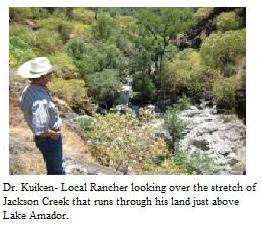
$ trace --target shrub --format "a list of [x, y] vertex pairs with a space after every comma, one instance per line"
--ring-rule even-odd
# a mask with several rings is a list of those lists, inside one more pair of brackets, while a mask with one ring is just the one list
[[86, 132], [87, 132], [91, 131], [92, 123], [94, 122], [94, 118], [90, 116], [85, 116], [83, 117], [82, 117], [77, 120], [81, 128]]
[[19, 21], [23, 19], [34, 19], [47, 18], [49, 15], [49, 13], [47, 9], [40, 7], [42, 8], [36, 7], [11, 7], [9, 11], [9, 15], [10, 19], [15, 21]]
[[205, 89], [205, 82], [204, 77], [200, 74], [207, 70], [207, 67], [204, 65], [198, 52], [191, 49], [187, 49], [178, 53], [177, 54], [173, 61], [166, 63], [164, 70], [163, 82], [164, 88], [168, 93], [173, 93], [180, 96], [184, 94], [191, 97], [197, 97], [201, 96], [201, 94]]
[[108, 43], [87, 43], [80, 39], [75, 39], [68, 42], [66, 46], [66, 50], [71, 57], [74, 58], [75, 63], [81, 73], [82, 77], [86, 77], [89, 73], [100, 72], [104, 69], [121, 69], [124, 60], [121, 52], [114, 44]]
[[110, 17], [110, 15], [104, 12], [99, 14], [98, 15], [97, 19], [92, 25], [92, 31], [95, 38], [101, 40], [107, 40], [114, 36], [116, 32], [117, 28], [116, 27], [116, 23], [114, 19], [115, 18]]
[[156, 89], [154, 84], [151, 79], [147, 77], [142, 77], [144, 78], [135, 78], [133, 85], [134, 91], [139, 92], [139, 93], [143, 99], [144, 100], [149, 100], [155, 95]]
[[35, 57], [35, 53], [33, 50], [35, 43], [35, 35], [33, 31], [28, 27], [19, 25], [10, 25], [9, 30], [9, 45], [10, 57], [9, 62], [11, 67], [16, 67], [20, 65], [26, 61]]
[[164, 140], [159, 138], [155, 138], [155, 129], [140, 122], [137, 118], [133, 117], [131, 112], [129, 112], [125, 115], [119, 115], [111, 113], [104, 116], [98, 115], [95, 117], [95, 121], [92, 123], [91, 130], [88, 135], [92, 140], [92, 155], [98, 159], [102, 164], [115, 167], [117, 169], [124, 168], [125, 172], [130, 165], [136, 173], [142, 173], [146, 163], [147, 163], [154, 159], [167, 155], [168, 151]]
[[173, 106], [174, 107], [169, 107], [163, 116], [164, 122], [164, 126], [168, 131], [172, 138], [171, 141], [171, 148], [174, 149], [174, 142], [178, 142], [183, 136], [184, 135], [183, 132], [185, 128], [185, 124], [184, 123], [179, 117], [179, 111], [177, 107]]
[[213, 91], [215, 98], [215, 99], [220, 107], [224, 107], [226, 109], [233, 109], [235, 106], [235, 99], [237, 90], [242, 87], [242, 84], [243, 80], [238, 76], [233, 76], [233, 77], [216, 80], [213, 85]]
[[179, 98], [179, 99], [176, 105], [175, 106], [178, 110], [182, 111], [183, 110], [189, 109], [191, 105], [191, 101], [190, 100], [187, 96], [183, 94], [183, 96]]
[[169, 159], [165, 159], [158, 163], [157, 163], [153, 161], [146, 163], [145, 164], [143, 172], [145, 174], [162, 174], [166, 175], [170, 174], [175, 175], [186, 175], [188, 174], [187, 169], [186, 169], [182, 166], [180, 166], [173, 162], [173, 161]]
[[48, 85], [49, 88], [52, 93], [53, 94], [59, 98], [67, 102], [67, 103], [72, 109], [77, 110], [83, 110], [90, 111], [91, 113], [92, 109], [91, 104], [88, 97], [88, 91], [83, 80], [75, 79], [69, 80], [65, 80], [56, 78], [51, 81]]
[[188, 174], [196, 174], [200, 175], [205, 174], [213, 174], [215, 170], [215, 164], [213, 160], [207, 156], [199, 153], [195, 152], [192, 154], [187, 153], [186, 151], [180, 150], [176, 150], [174, 154], [171, 154], [170, 158], [175, 164], [181, 168], [184, 168]]
[[77, 21], [81, 21], [87, 24], [91, 24], [94, 20], [95, 22], [95, 12], [91, 10], [85, 8], [79, 7], [73, 9], [71, 15], [73, 19]]
[[219, 15], [216, 19], [216, 23], [217, 29], [223, 32], [230, 30], [238, 30], [241, 25], [241, 18], [233, 11], [231, 12], [224, 12]]
[[73, 59], [66, 53], [61, 51], [60, 51], [52, 55], [51, 54], [49, 58], [51, 63], [52, 64], [57, 66], [55, 73], [59, 76], [57, 77], [73, 79], [78, 77], [78, 69], [74, 63]]
[[[36, 46], [38, 49], [40, 54], [44, 55], [47, 54], [54, 54], [54, 53], [62, 48], [62, 42], [61, 37], [58, 32], [54, 31], [51, 31], [43, 28], [39, 30], [38, 30], [36, 34]], [[50, 36], [51, 34], [51, 38]]]
[[216, 69], [220, 69], [222, 71], [226, 74], [226, 69], [229, 64], [235, 64], [235, 60], [239, 57], [245, 56], [246, 46], [246, 33], [245, 29], [241, 30], [233, 31], [228, 31], [224, 33], [218, 32], [220, 33], [212, 34], [205, 39], [200, 50], [201, 57], [202, 57], [206, 64], [212, 68]]
[[195, 18], [199, 21], [203, 20], [209, 17], [212, 12], [213, 12], [214, 8], [206, 7], [202, 7], [198, 8], [194, 16], [195, 16]]
[[86, 83], [89, 88], [94, 99], [98, 102], [102, 104], [104, 103], [108, 106], [111, 107], [117, 99], [118, 98], [117, 94], [121, 86], [120, 79], [118, 75], [118, 71], [114, 70], [107, 69], [100, 72], [97, 72], [87, 76], [85, 78]]
[[9, 16], [11, 20], [18, 21], [25, 18], [30, 18], [32, 17], [32, 13], [31, 8], [27, 7], [10, 7], [9, 12]]

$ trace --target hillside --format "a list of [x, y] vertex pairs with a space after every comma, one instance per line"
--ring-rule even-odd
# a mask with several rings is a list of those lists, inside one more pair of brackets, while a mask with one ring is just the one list
[[13, 74], [21, 64], [35, 57], [46, 56], [56, 68], [48, 88], [63, 119], [64, 149], [68, 174], [112, 174], [116, 173], [129, 174], [245, 174], [245, 153], [246, 137], [245, 133], [246, 109], [246, 9], [241, 7], [169, 8], [89, 8], [11, 7], [9, 17], [10, 61], [10, 174], [44, 174], [44, 166], [38, 151], [33, 145], [31, 135], [17, 106], [18, 93], [26, 82]]

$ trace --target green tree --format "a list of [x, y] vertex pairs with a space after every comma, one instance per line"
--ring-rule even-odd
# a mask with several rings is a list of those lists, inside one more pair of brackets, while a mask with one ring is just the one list
[[123, 56], [121, 52], [114, 44], [106, 42], [104, 43], [100, 42], [92, 43], [88, 43], [81, 39], [75, 39], [68, 42], [66, 46], [66, 50], [70, 56], [74, 59], [75, 63], [78, 68], [80, 72], [82, 77], [86, 77], [86, 75], [96, 72], [99, 72], [105, 69], [117, 69], [121, 70], [123, 66], [124, 60]]
[[246, 50], [246, 29], [234, 31], [228, 31], [224, 33], [219, 32], [215, 34], [211, 34], [210, 36], [205, 39], [200, 50], [201, 55], [206, 64], [213, 68], [221, 70], [226, 76], [231, 74], [228, 73], [228, 68], [232, 65], [234, 65], [236, 60], [240, 57], [244, 57]]
[[97, 19], [92, 25], [92, 31], [96, 39], [101, 40], [108, 40], [113, 37], [116, 33], [117, 29], [115, 20], [109, 14], [105, 12], [103, 12], [98, 14]]
[[140, 27], [139, 35], [140, 37], [140, 45], [147, 50], [149, 49], [151, 52], [151, 58], [154, 63], [155, 71], [155, 75], [159, 75], [158, 76], [161, 81], [161, 75], [163, 63], [163, 60], [165, 56], [167, 47], [175, 38], [178, 34], [190, 29], [194, 25], [193, 16], [193, 9], [187, 8], [145, 8], [137, 12], [138, 23]]
[[223, 32], [230, 30], [236, 30], [240, 27], [242, 23], [241, 24], [242, 19], [233, 11], [231, 12], [224, 12], [219, 15], [216, 19], [216, 23], [217, 29]]
[[117, 101], [118, 97], [118, 92], [121, 86], [120, 77], [119, 79], [118, 70], [106, 69], [105, 70], [88, 75], [85, 78], [86, 83], [91, 92], [92, 95], [96, 102], [106, 105], [108, 108], [112, 107], [115, 102]]

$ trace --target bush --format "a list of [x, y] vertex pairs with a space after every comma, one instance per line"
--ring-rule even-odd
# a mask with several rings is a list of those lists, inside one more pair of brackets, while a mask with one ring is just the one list
[[200, 7], [202, 8], [198, 8], [194, 16], [195, 16], [195, 18], [199, 21], [206, 19], [210, 16], [211, 13], [213, 13], [214, 8], [206, 7]]
[[118, 71], [114, 70], [106, 69], [101, 72], [97, 72], [92, 74], [85, 77], [85, 80], [87, 85], [90, 90], [93, 97], [97, 102], [101, 104], [105, 104], [110, 107], [118, 100], [118, 96], [117, 94], [121, 87], [120, 78], [119, 79]]
[[25, 18], [30, 18], [32, 17], [32, 13], [31, 8], [27, 7], [10, 7], [9, 12], [9, 16], [12, 21], [18, 21]]
[[86, 24], [90, 24], [95, 21], [95, 12], [91, 10], [85, 8], [79, 7], [73, 9], [71, 15], [73, 19], [77, 21], [81, 21], [85, 23]]
[[102, 164], [115, 167], [118, 170], [123, 168], [125, 173], [130, 165], [136, 173], [143, 173], [145, 165], [153, 160], [164, 156], [168, 154], [168, 151], [164, 140], [155, 137], [155, 130], [153, 127], [147, 126], [140, 122], [137, 118], [133, 117], [131, 112], [129, 112], [125, 115], [119, 115], [111, 113], [104, 116], [96, 116], [94, 122], [92, 123], [91, 130], [88, 134], [92, 141], [92, 155], [98, 159]]
[[91, 103], [88, 97], [88, 93], [87, 89], [83, 80], [76, 79], [70, 80], [57, 79], [53, 79], [48, 85], [49, 88], [52, 94], [53, 94], [59, 98], [67, 102], [67, 103], [72, 109], [77, 110], [83, 110], [88, 111], [91, 113], [92, 110]]
[[149, 78], [143, 77], [145, 78], [136, 78], [133, 83], [133, 87], [134, 91], [138, 92], [144, 100], [148, 100], [152, 99], [155, 94], [156, 90], [155, 86], [151, 79]]
[[244, 57], [246, 49], [246, 31], [244, 28], [243, 30], [233, 31], [228, 31], [224, 33], [218, 32], [220, 33], [212, 34], [205, 39], [200, 50], [201, 57], [202, 57], [206, 64], [212, 68], [216, 69], [220, 69], [227, 76], [227, 68], [229, 64], [235, 64], [235, 60], [240, 57]]
[[183, 132], [185, 128], [185, 124], [184, 123], [179, 117], [179, 111], [177, 107], [173, 106], [174, 107], [169, 107], [163, 116], [164, 122], [164, 126], [168, 131], [172, 138], [171, 141], [171, 149], [174, 149], [174, 142], [178, 142], [184, 135]]
[[226, 109], [233, 109], [235, 106], [235, 99], [237, 90], [241, 88], [243, 80], [241, 80], [241, 78], [237, 76], [233, 76], [233, 77], [216, 80], [213, 85], [213, 91], [215, 98], [216, 101], [219, 107], [222, 107]]
[[97, 19], [92, 25], [92, 31], [95, 38], [99, 40], [107, 40], [113, 37], [116, 33], [117, 29], [115, 20], [108, 14], [104, 12], [103, 13], [99, 13]]
[[19, 25], [10, 25], [9, 30], [9, 47], [10, 57], [9, 62], [11, 67], [17, 67], [26, 61], [31, 59], [35, 57], [35, 53], [32, 48], [34, 48], [35, 42], [35, 35], [33, 31], [28, 27]]
[[201, 73], [203, 73], [208, 69], [203, 63], [198, 52], [191, 49], [187, 49], [178, 53], [177, 54], [173, 61], [167, 63], [164, 68], [164, 80], [163, 82], [164, 88], [168, 93], [172, 93], [176, 95], [180, 96], [184, 94], [190, 97], [199, 97], [205, 89], [205, 80]]
[[81, 128], [86, 132], [87, 132], [91, 131], [92, 123], [94, 122], [94, 118], [90, 116], [85, 116], [83, 117], [82, 117], [77, 120]]
[[35, 19], [46, 18], [50, 15], [49, 14], [48, 10], [44, 8], [34, 7], [11, 7], [9, 11], [9, 16], [12, 21], [19, 21], [23, 19]]
[[185, 95], [181, 96], [183, 97], [180, 97], [176, 105], [175, 106], [178, 110], [182, 111], [183, 110], [189, 109], [191, 105], [191, 102], [189, 98]]
[[195, 174], [199, 175], [206, 174], [214, 174], [215, 164], [213, 160], [207, 156], [196, 152], [192, 154], [188, 154], [187, 152], [180, 150], [176, 150], [174, 154], [171, 154], [170, 158], [176, 165], [182, 169], [184, 168], [188, 174]]
[[230, 30], [238, 30], [242, 23], [241, 22], [241, 18], [233, 11], [231, 12], [224, 12], [219, 15], [216, 19], [216, 23], [217, 29], [223, 32]]
[[82, 41], [84, 40], [76, 39], [75, 40], [71, 40], [67, 43], [66, 48], [67, 53], [74, 59], [75, 63], [79, 70], [82, 76], [85, 77], [89, 74], [96, 72], [100, 72], [105, 69], [121, 69], [124, 62], [123, 56], [121, 52], [114, 44], [108, 43], [89, 43]]
[[68, 55], [64, 52], [59, 51], [53, 55], [52, 55], [49, 57], [51, 64], [58, 66], [55, 72], [58, 76], [58, 77], [65, 78], [73, 79], [78, 77], [78, 69], [74, 63], [73, 59]]
[[51, 31], [47, 29], [41, 28], [43, 29], [38, 30], [36, 34], [36, 46], [39, 51], [39, 54], [45, 55], [48, 54], [54, 54], [54, 53], [62, 48], [62, 41], [61, 37], [58, 32], [54, 31]]
[[186, 175], [188, 174], [187, 169], [186, 169], [182, 166], [180, 166], [173, 162], [173, 161], [169, 159], [165, 159], [160, 162], [157, 163], [153, 161], [146, 163], [145, 162], [144, 170], [144, 174], [157, 174], [170, 175], [168, 174], [177, 175]]

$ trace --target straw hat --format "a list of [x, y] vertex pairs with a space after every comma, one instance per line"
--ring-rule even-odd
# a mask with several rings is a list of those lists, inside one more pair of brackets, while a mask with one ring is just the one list
[[47, 57], [37, 57], [33, 59], [28, 61], [23, 64], [18, 68], [17, 73], [18, 75], [24, 78], [29, 78], [33, 79], [38, 78], [53, 71], [54, 69], [54, 68], [50, 63]]

